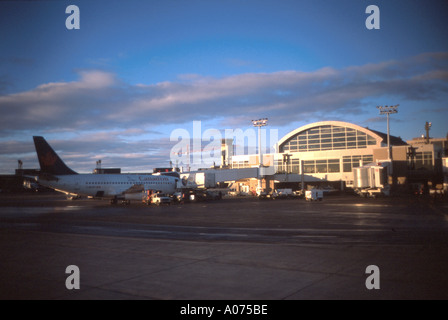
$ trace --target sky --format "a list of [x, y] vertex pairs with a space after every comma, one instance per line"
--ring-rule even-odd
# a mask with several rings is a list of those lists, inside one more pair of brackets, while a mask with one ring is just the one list
[[[79, 172], [91, 172], [100, 158], [104, 167], [121, 167], [123, 172], [145, 172], [157, 167], [168, 167], [177, 140], [169, 138], [175, 130], [186, 130], [193, 138], [194, 124], [200, 121], [202, 134], [207, 130], [252, 129], [252, 119], [269, 118], [267, 130], [277, 130], [279, 138], [298, 127], [318, 121], [335, 120], [349, 122], [383, 132], [387, 132], [386, 117], [379, 114], [377, 106], [398, 105], [398, 113], [390, 115], [390, 133], [407, 140], [424, 135], [425, 121], [432, 122], [430, 137], [446, 137], [448, 130], [448, 6], [447, 0], [334, 0], [187, 0], [74, 1], [0, 1], [0, 174], [13, 173], [20, 158], [26, 168], [38, 168], [32, 136], [43, 135], [70, 167]], [[377, 5], [379, 30], [365, 27], [373, 12], [365, 9], [370, 5]], [[79, 29], [68, 29], [65, 23], [74, 24], [74, 11], [65, 11], [71, 4], [79, 8]]]

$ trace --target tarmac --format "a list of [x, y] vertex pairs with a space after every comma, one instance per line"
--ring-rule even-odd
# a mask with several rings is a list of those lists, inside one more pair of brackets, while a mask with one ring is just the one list
[[[183, 301], [218, 300], [257, 301], [280, 300], [347, 300], [448, 299], [448, 201], [423, 198], [401, 197], [365, 199], [349, 195], [325, 196], [322, 202], [308, 202], [303, 199], [281, 200], [259, 200], [251, 198], [234, 198], [208, 202], [190, 203], [159, 207], [149, 207], [139, 203], [112, 206], [106, 201], [89, 199], [70, 201], [57, 194], [30, 194], [0, 195], [0, 299], [5, 300], [110, 300], [176, 300]], [[80, 273], [66, 272], [67, 267], [75, 265]], [[68, 288], [78, 280], [79, 289]], [[376, 266], [378, 272], [369, 271], [368, 266]]]

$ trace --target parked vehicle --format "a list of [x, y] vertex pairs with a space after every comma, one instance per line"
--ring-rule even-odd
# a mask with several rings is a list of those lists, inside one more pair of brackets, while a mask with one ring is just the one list
[[256, 194], [259, 199], [263, 199], [272, 198], [272, 194], [270, 194], [268, 189], [263, 188], [259, 187], [257, 187], [256, 190]]
[[295, 196], [295, 195], [292, 189], [276, 189], [273, 194], [274, 198], [290, 198]]
[[305, 193], [305, 197], [306, 201], [322, 201], [323, 197], [323, 190], [317, 189], [313, 189], [311, 190], [307, 190]]
[[169, 196], [165, 194], [159, 193], [157, 193], [152, 195], [152, 204], [154, 204], [158, 206], [164, 204], [170, 205], [172, 201], [172, 198]]
[[182, 192], [175, 192], [172, 197], [173, 198], [173, 202], [182, 203], [184, 200], [184, 193]]
[[148, 205], [156, 205], [158, 206], [164, 204], [170, 205], [172, 203], [172, 199], [169, 195], [158, 192], [159, 193], [153, 193], [152, 190], [146, 190], [143, 194], [143, 196], [142, 201]]

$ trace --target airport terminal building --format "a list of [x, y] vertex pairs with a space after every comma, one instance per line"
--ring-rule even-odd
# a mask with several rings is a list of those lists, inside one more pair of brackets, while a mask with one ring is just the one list
[[[278, 144], [278, 153], [280, 157], [277, 156], [277, 173], [295, 173], [309, 175], [320, 180], [335, 181], [349, 181], [353, 180], [352, 168], [363, 164], [388, 159], [374, 159], [374, 149], [385, 147], [387, 146], [387, 138], [384, 134], [346, 122], [332, 121], [314, 123], [301, 127], [291, 132], [281, 139]], [[406, 143], [399, 138], [393, 137], [391, 140], [391, 145], [405, 145]]]
[[[387, 145], [387, 134], [383, 133], [351, 123], [339, 121], [323, 121], [309, 124], [292, 131], [279, 140], [276, 146], [276, 153], [263, 155], [263, 165], [271, 168], [270, 173], [265, 176], [269, 179], [273, 180], [276, 185], [295, 186], [302, 182], [308, 184], [324, 186], [328, 185], [340, 189], [352, 186], [354, 177], [352, 169], [372, 162], [379, 163], [392, 159], [392, 166], [394, 174], [393, 183], [405, 183], [411, 163], [414, 169], [425, 167], [433, 170], [437, 164], [437, 159], [444, 156], [444, 150], [437, 150], [432, 144], [416, 145], [410, 154], [410, 144], [395, 136], [389, 136], [391, 149], [389, 156]], [[259, 163], [257, 155], [236, 155], [231, 158], [231, 168], [240, 168], [257, 167]]]

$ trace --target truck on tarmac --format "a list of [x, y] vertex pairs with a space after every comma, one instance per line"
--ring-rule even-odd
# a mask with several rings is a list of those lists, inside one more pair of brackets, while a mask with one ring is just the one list
[[308, 201], [322, 201], [323, 197], [323, 190], [317, 189], [312, 189], [310, 190], [306, 190], [305, 193], [305, 200]]
[[296, 196], [292, 189], [288, 188], [283, 188], [285, 189], [276, 189], [273, 194], [274, 198], [278, 199], [285, 198], [291, 198]]
[[168, 195], [159, 192], [155, 192], [152, 190], [145, 190], [143, 193], [142, 202], [148, 205], [152, 205], [161, 206], [159, 205], [165, 204], [170, 205], [172, 202], [172, 198]]

